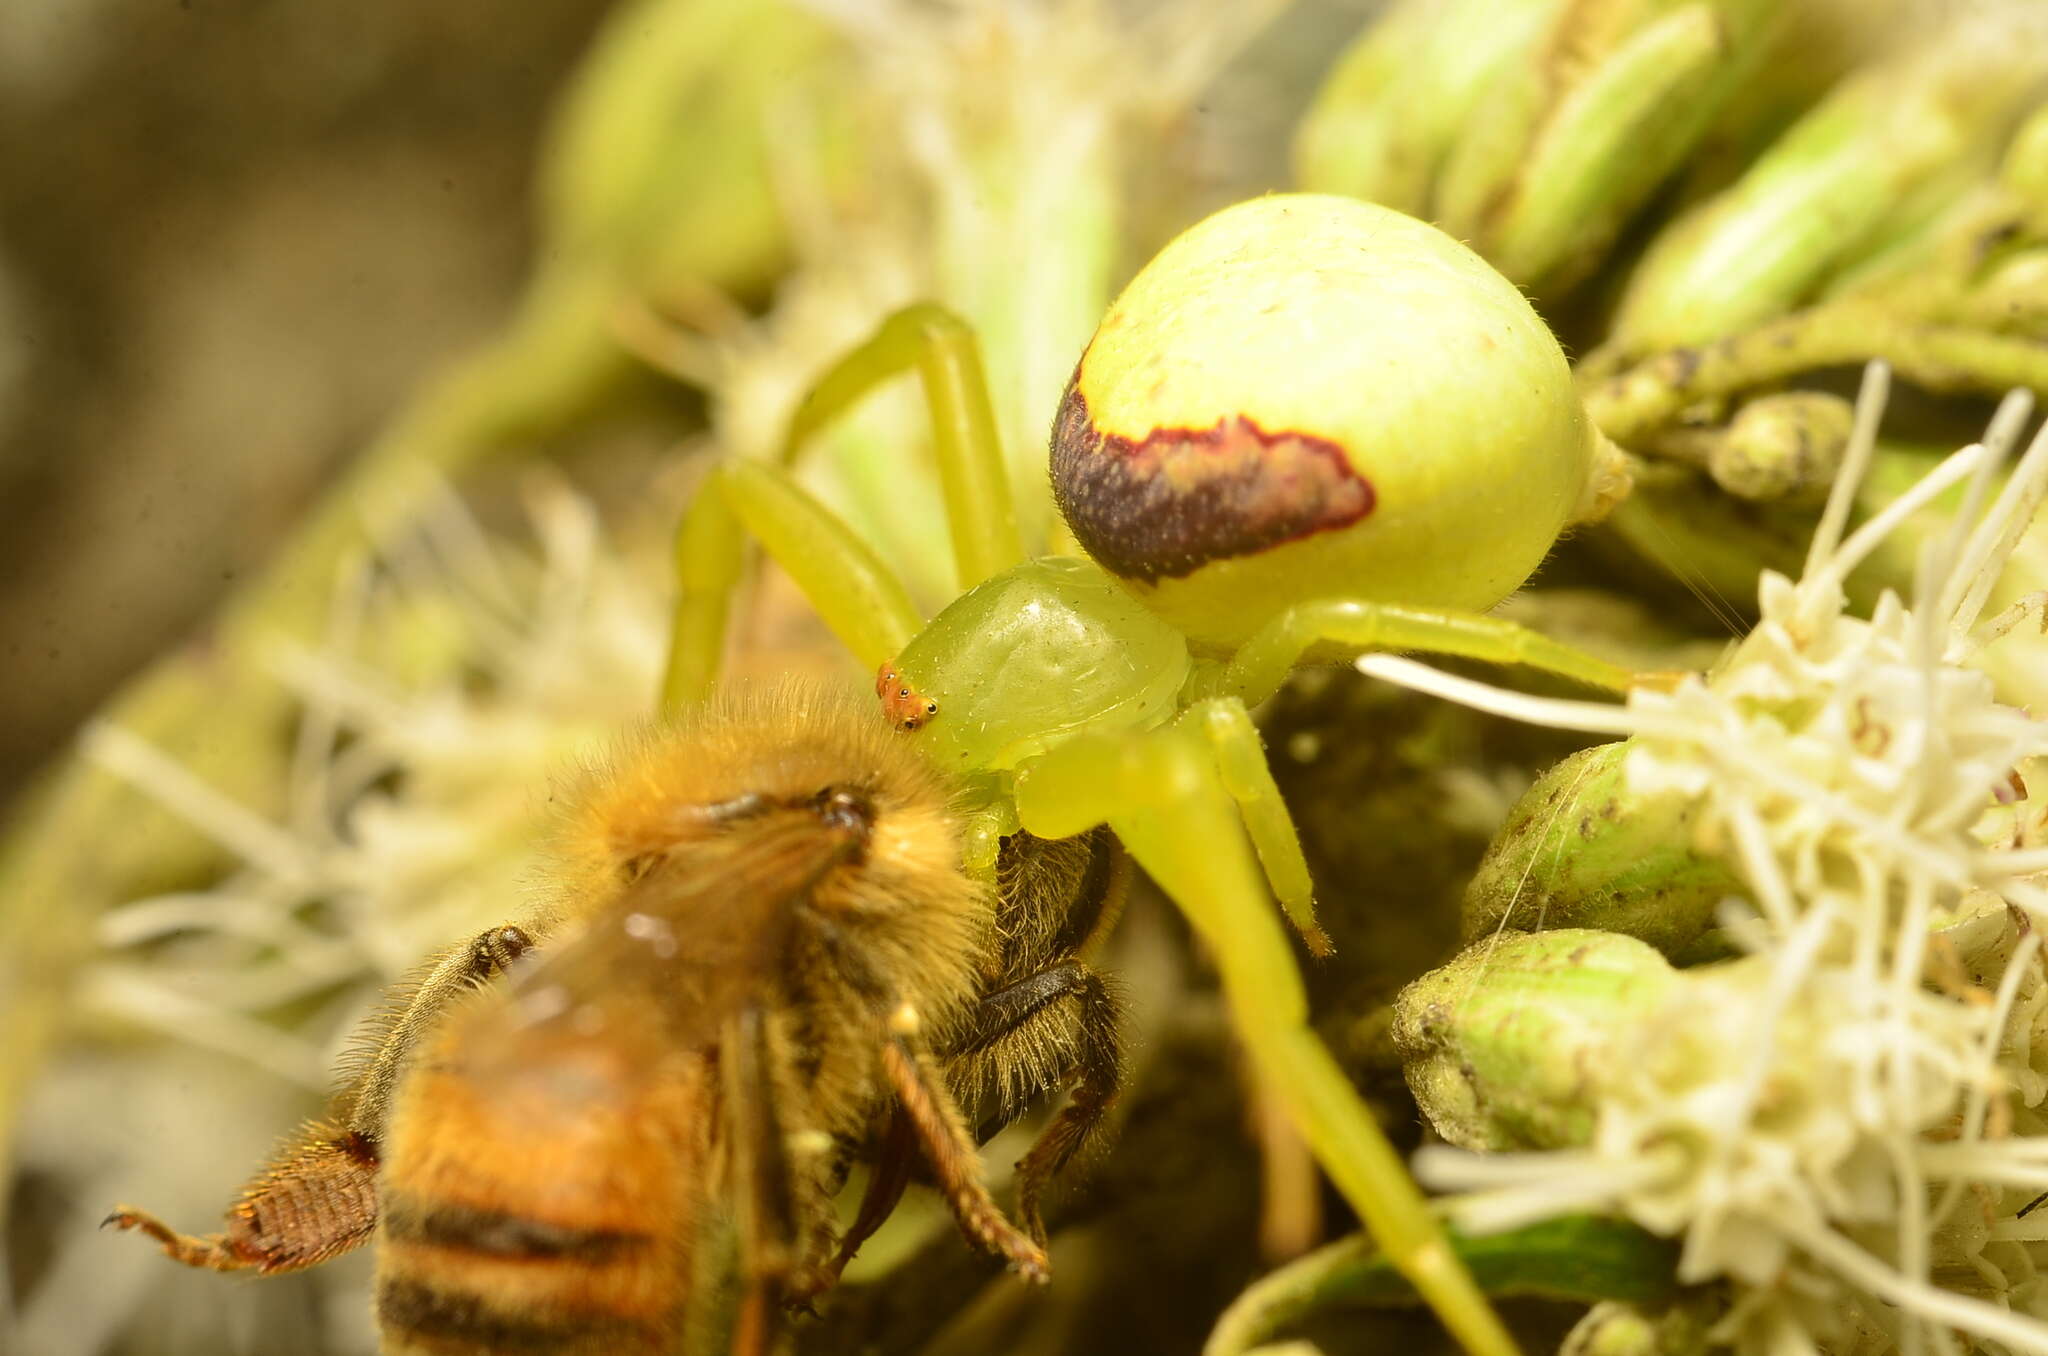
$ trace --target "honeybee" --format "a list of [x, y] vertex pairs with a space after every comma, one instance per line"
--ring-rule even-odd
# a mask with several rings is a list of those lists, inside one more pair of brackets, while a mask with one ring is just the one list
[[[664, 1352], [701, 1347], [728, 1307], [734, 1352], [766, 1351], [784, 1308], [822, 1292], [923, 1167], [969, 1237], [1029, 1281], [1047, 1278], [1041, 1190], [1098, 1132], [1121, 1082], [1116, 999], [1080, 955], [1119, 910], [1127, 867], [1106, 833], [1057, 842], [1006, 839], [993, 892], [964, 873], [952, 788], [870, 714], [808, 688], [784, 687], [725, 701], [629, 748], [571, 797], [539, 909], [440, 956], [379, 1024], [327, 1120], [305, 1127], [242, 1192], [219, 1235], [183, 1236], [141, 1210], [119, 1207], [107, 1222], [150, 1235], [175, 1260], [198, 1267], [277, 1273], [316, 1264], [377, 1236], [376, 1308], [387, 1352]], [[1019, 1163], [1016, 1220], [1004, 1216], [985, 1186], [977, 1143], [1042, 1094], [1071, 1086], [1072, 1096]], [[863, 1153], [874, 1165], [854, 1226], [839, 1238], [830, 1203]], [[729, 1219], [738, 1250], [738, 1299], [732, 1302], [715, 1239]]]

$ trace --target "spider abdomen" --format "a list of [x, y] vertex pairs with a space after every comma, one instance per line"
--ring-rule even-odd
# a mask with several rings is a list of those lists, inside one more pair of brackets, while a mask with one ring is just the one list
[[1051, 458], [1056, 499], [1080, 543], [1142, 601], [1208, 649], [1232, 649], [1286, 605], [1340, 595], [1428, 608], [1487, 609], [1523, 582], [1583, 508], [1597, 445], [1557, 342], [1518, 290], [1470, 251], [1429, 225], [1372, 204], [1319, 195], [1278, 195], [1228, 208], [1183, 234], [1142, 271], [1111, 308], [1075, 372], [1054, 425]]

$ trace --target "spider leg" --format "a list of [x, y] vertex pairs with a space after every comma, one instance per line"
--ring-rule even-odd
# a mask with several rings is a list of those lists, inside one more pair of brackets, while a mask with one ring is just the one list
[[1225, 696], [1198, 703], [1181, 716], [1181, 721], [1200, 730], [1210, 743], [1224, 786], [1236, 803], [1273, 892], [1311, 952], [1319, 957], [1331, 955], [1331, 943], [1315, 919], [1312, 879], [1294, 823], [1275, 782], [1258, 732], [1242, 700]]
[[812, 387], [792, 421], [783, 450], [787, 462], [800, 445], [881, 383], [914, 368], [920, 375], [933, 427], [935, 456], [954, 546], [958, 590], [963, 591], [1023, 559], [1009, 482], [977, 342], [971, 327], [957, 315], [933, 303], [918, 303], [891, 314], [867, 340], [839, 360]]
[[1258, 631], [1234, 654], [1223, 676], [1223, 690], [1254, 706], [1273, 696], [1292, 670], [1318, 650], [1351, 657], [1368, 650], [1422, 651], [1527, 666], [1597, 688], [1620, 692], [1645, 683], [1667, 683], [1668, 675], [1640, 675], [1507, 619], [1476, 613], [1416, 608], [1356, 599], [1327, 599], [1294, 605]]
[[828, 507], [800, 486], [788, 469], [804, 443], [878, 385], [914, 367], [922, 379], [934, 430], [935, 455], [953, 543], [958, 586], [962, 591], [1023, 558], [1008, 478], [974, 334], [963, 320], [936, 305], [918, 304], [891, 315], [869, 339], [835, 363], [814, 384], [791, 423], [779, 463], [755, 458], [728, 458], [706, 479], [679, 526], [674, 550], [678, 586], [663, 693], [663, 707], [673, 709], [708, 696], [720, 666], [734, 593], [745, 570], [745, 538], [750, 533], [792, 577], [834, 633], [871, 669], [892, 658], [924, 624], [900, 578], [877, 552]]
[[1003, 839], [1018, 830], [1015, 809], [1007, 800], [999, 799], [993, 803], [975, 808], [964, 815], [963, 834], [963, 863], [969, 874], [986, 883], [993, 884], [996, 880], [997, 865]]
[[682, 520], [675, 546], [678, 587], [662, 701], [669, 710], [701, 699], [709, 693], [721, 660], [732, 595], [744, 568], [744, 532], [752, 534], [793, 579], [827, 625], [865, 666], [873, 667], [894, 656], [924, 624], [901, 581], [873, 548], [782, 468], [757, 460], [736, 459], [722, 464], [706, 482]]
[[1515, 1345], [1454, 1251], [1368, 1107], [1308, 1023], [1307, 996], [1286, 934], [1277, 921], [1239, 809], [1223, 783], [1213, 752], [1194, 731], [1175, 726], [1145, 733], [1079, 734], [1019, 768], [1015, 788], [1022, 826], [1043, 837], [1069, 836], [1106, 821], [1138, 862], [1186, 915], [1216, 965], [1237, 1032], [1268, 1086], [1383, 1250], [1473, 1353], [1513, 1353]]

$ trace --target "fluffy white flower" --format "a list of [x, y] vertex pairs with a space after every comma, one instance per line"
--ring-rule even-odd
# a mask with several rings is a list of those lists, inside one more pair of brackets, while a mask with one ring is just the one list
[[[2029, 412], [2023, 396], [2007, 401], [1984, 442], [1959, 451], [1845, 540], [1848, 509], [1874, 448], [1885, 374], [1873, 368], [1859, 404], [1856, 434], [1800, 580], [1763, 576], [1758, 625], [1713, 672], [1666, 691], [1637, 690], [1626, 708], [1524, 697], [1383, 655], [1358, 662], [1365, 673], [1537, 723], [1633, 736], [1625, 766], [1631, 795], [1693, 798], [1702, 842], [1740, 868], [1754, 907], [1726, 904], [1723, 922], [1746, 956], [1690, 972], [1618, 1042], [1585, 1148], [1486, 1158], [1433, 1149], [1417, 1165], [1438, 1186], [1465, 1191], [1451, 1209], [1470, 1228], [1495, 1228], [1579, 1209], [1617, 1209], [1653, 1231], [1682, 1238], [1681, 1281], [1732, 1280], [1738, 1298], [1715, 1336], [1749, 1352], [1831, 1348], [1956, 1352], [1958, 1332], [1984, 1347], [2048, 1353], [2048, 1311], [2034, 1272], [2048, 1227], [2021, 1211], [2048, 1179], [2041, 1022], [2048, 1017], [2038, 929], [2048, 925], [2041, 808], [2022, 799], [2031, 762], [2048, 753], [2048, 723], [1999, 700], [1990, 677], [1968, 665], [1982, 639], [1971, 636], [1991, 584], [2048, 491], [2048, 431], [2037, 437], [1987, 512], [1994, 474]], [[1953, 527], [1923, 549], [1911, 607], [1887, 592], [1867, 619], [1847, 615], [1843, 579], [1903, 521], [1960, 482], [1967, 487]]]
[[264, 1019], [279, 1007], [338, 993], [354, 1004], [443, 944], [520, 913], [534, 843], [545, 827], [548, 779], [615, 736], [622, 712], [652, 711], [665, 620], [647, 571], [633, 569], [601, 540], [592, 507], [553, 482], [538, 482], [529, 502], [539, 556], [487, 539], [450, 494], [414, 528], [383, 543], [380, 562], [343, 591], [332, 642], [318, 651], [281, 651], [275, 666], [302, 702], [295, 768], [280, 822], [230, 802], [134, 735], [106, 724], [87, 731], [87, 754], [150, 793], [234, 853], [242, 865], [209, 890], [136, 901], [105, 914], [99, 932], [110, 953], [88, 977], [85, 1000], [108, 1013], [240, 1056], [313, 1087], [325, 1087], [333, 1050]]

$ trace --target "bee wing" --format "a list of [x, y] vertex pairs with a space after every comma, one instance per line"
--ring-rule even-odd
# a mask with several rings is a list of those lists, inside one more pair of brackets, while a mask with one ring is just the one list
[[529, 1022], [575, 1021], [593, 1005], [626, 1008], [638, 1022], [656, 1013], [672, 1049], [715, 1043], [727, 1018], [766, 999], [776, 985], [799, 912], [818, 879], [857, 848], [855, 836], [801, 809], [765, 813], [688, 844], [660, 860], [613, 899], [589, 912], [582, 927], [566, 929], [512, 985], [512, 1009]]

